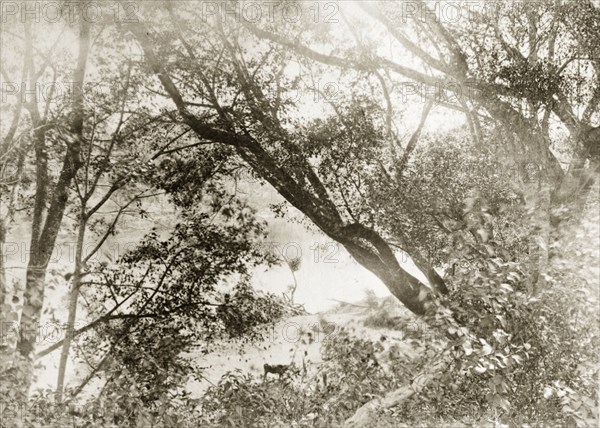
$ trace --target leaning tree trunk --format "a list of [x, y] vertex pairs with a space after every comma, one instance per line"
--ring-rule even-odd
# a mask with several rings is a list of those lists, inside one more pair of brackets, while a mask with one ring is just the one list
[[[433, 296], [428, 287], [403, 269], [387, 242], [374, 230], [358, 223], [348, 224], [344, 222], [336, 206], [331, 200], [318, 176], [307, 162], [296, 167], [294, 176], [284, 167], [278, 164], [277, 159], [264, 149], [260, 142], [250, 135], [235, 132], [233, 124], [221, 129], [205, 123], [189, 111], [181, 93], [154, 52], [154, 44], [150, 39], [146, 28], [141, 24], [132, 24], [130, 28], [143, 49], [146, 61], [157, 76], [166, 92], [173, 101], [184, 121], [200, 138], [233, 147], [241, 158], [261, 177], [269, 183], [293, 206], [304, 214], [330, 238], [342, 244], [356, 261], [374, 273], [401, 302], [415, 314], [422, 315], [426, 312], [426, 302]], [[432, 268], [425, 267], [421, 261], [421, 269], [426, 268], [425, 275], [432, 278], [432, 285], [442, 292], [446, 292], [445, 284]]]

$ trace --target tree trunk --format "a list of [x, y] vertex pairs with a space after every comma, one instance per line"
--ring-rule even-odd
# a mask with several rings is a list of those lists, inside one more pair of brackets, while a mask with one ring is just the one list
[[11, 366], [17, 341], [16, 333], [18, 324], [16, 320], [18, 319], [18, 314], [14, 307], [8, 287], [6, 279], [6, 267], [4, 250], [6, 241], [6, 230], [4, 220], [0, 218], [0, 371]]
[[[570, 213], [570, 217], [578, 219], [581, 214], [590, 191], [598, 177], [600, 170], [600, 127], [581, 126], [586, 129], [580, 131], [573, 137], [577, 142], [573, 157], [567, 172], [561, 182], [557, 185], [552, 194], [552, 205], [555, 207], [563, 206], [569, 208]], [[560, 218], [553, 218], [553, 226], [557, 226], [560, 222]], [[586, 169], [586, 162], [590, 163]]]
[[0, 219], [0, 332], [1, 336], [0, 344], [5, 344], [5, 328], [8, 324], [6, 315], [8, 310], [6, 299], [8, 294], [5, 269], [4, 251], [6, 240], [6, 231], [4, 219]]
[[72, 284], [69, 296], [68, 313], [68, 320], [66, 326], [65, 337], [63, 343], [60, 357], [56, 391], [56, 403], [62, 403], [63, 399], [64, 382], [71, 343], [74, 337], [76, 315], [77, 311], [79, 291], [81, 283], [83, 255], [83, 248], [85, 233], [87, 225], [86, 218], [85, 200], [81, 208], [77, 242], [76, 245], [75, 262], [75, 266], [72, 278]]
[[[3, 251], [5, 246], [6, 236], [6, 230], [4, 221], [0, 218], [0, 305], [5, 304], [5, 298], [7, 294], [6, 281], [5, 268], [4, 253]], [[4, 313], [1, 306], [0, 308], [0, 314]]]
[[73, 97], [70, 135], [65, 136], [67, 151], [63, 160], [63, 166], [54, 190], [51, 203], [44, 221], [43, 215], [47, 201], [47, 156], [45, 144], [45, 131], [38, 127], [35, 132], [36, 142], [36, 161], [37, 165], [36, 182], [36, 196], [34, 204], [34, 216], [32, 224], [31, 251], [27, 268], [23, 309], [21, 316], [20, 331], [17, 348], [24, 361], [23, 371], [28, 375], [18, 387], [26, 397], [32, 380], [35, 343], [43, 306], [46, 273], [49, 260], [53, 251], [58, 233], [67, 204], [69, 189], [77, 171], [81, 165], [80, 156], [80, 149], [83, 126], [83, 85], [89, 49], [89, 21], [80, 19], [79, 50], [77, 64], [74, 74]]

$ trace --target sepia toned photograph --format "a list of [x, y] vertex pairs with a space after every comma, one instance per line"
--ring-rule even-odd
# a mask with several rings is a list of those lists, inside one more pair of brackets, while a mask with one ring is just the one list
[[595, 428], [599, 426], [600, 338], [600, 0], [0, 0], [0, 428]]

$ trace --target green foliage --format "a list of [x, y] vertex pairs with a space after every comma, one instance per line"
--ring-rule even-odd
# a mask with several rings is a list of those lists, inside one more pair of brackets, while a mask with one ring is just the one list
[[412, 336], [416, 333], [415, 329], [408, 329], [409, 319], [405, 313], [405, 311], [395, 298], [388, 296], [384, 298], [378, 298], [372, 290], [366, 290], [366, 296], [361, 303], [368, 309], [363, 323], [366, 327], [385, 329], [400, 330], [406, 333], [405, 337]]
[[380, 306], [380, 299], [378, 298], [373, 290], [369, 289], [365, 290], [365, 297], [363, 300], [364, 304], [371, 310], [375, 310], [379, 308]]
[[[226, 192], [223, 180], [239, 169], [233, 146], [246, 155], [256, 172], [277, 182], [276, 188], [323, 226], [333, 223], [363, 222], [397, 246], [409, 245], [435, 266], [445, 265], [451, 294], [438, 300], [431, 322], [449, 337], [454, 357], [449, 369], [415, 401], [400, 409], [408, 420], [423, 419], [422, 407], [437, 420], [472, 419], [483, 411], [495, 412], [503, 423], [597, 425], [597, 373], [598, 349], [597, 278], [581, 276], [598, 257], [579, 263], [578, 257], [590, 248], [553, 247], [552, 254], [575, 254], [543, 273], [548, 286], [534, 293], [530, 264], [537, 254], [527, 248], [533, 236], [521, 196], [512, 191], [514, 181], [492, 149], [472, 146], [464, 128], [442, 136], [423, 135], [411, 160], [395, 153], [398, 138], [392, 135], [396, 107], [380, 108], [377, 98], [395, 99], [400, 81], [378, 70], [388, 68], [367, 33], [343, 38], [304, 12], [302, 22], [275, 29], [310, 47], [319, 44], [335, 56], [329, 62], [350, 61], [340, 77], [352, 82], [351, 89], [330, 104], [335, 113], [308, 122], [289, 110], [300, 105], [281, 95], [299, 89], [302, 79], [332, 77], [331, 71], [301, 61], [302, 75], [288, 76], [292, 48], [253, 38], [232, 19], [214, 27], [188, 8], [170, 15], [162, 8], [144, 10], [153, 22], [150, 46], [163, 61], [162, 79], [172, 76], [188, 111], [180, 117], [164, 110], [164, 103], [154, 96], [164, 88], [151, 88], [154, 76], [138, 71], [147, 66], [133, 58], [124, 62], [114, 51], [129, 52], [130, 34], [110, 27], [95, 37], [97, 73], [112, 86], [132, 80], [117, 97], [99, 94], [88, 100], [82, 114], [99, 119], [86, 124], [91, 157], [77, 177], [103, 170], [111, 183], [153, 185], [166, 192], [182, 214], [167, 240], [154, 231], [113, 267], [95, 266], [85, 291], [88, 313], [101, 321], [78, 355], [101, 373], [105, 389], [89, 402], [93, 415], [76, 415], [78, 425], [123, 426], [155, 425], [182, 426], [261, 424], [329, 426], [349, 416], [360, 404], [405, 382], [409, 372], [383, 370], [376, 359], [381, 344], [354, 338], [342, 331], [324, 344], [322, 373], [328, 375], [329, 387], [321, 388], [305, 379], [265, 383], [240, 373], [230, 373], [205, 397], [202, 417], [182, 387], [200, 369], [182, 356], [196, 345], [205, 353], [217, 338], [254, 337], [264, 325], [287, 314], [277, 297], [257, 293], [250, 288], [249, 267], [272, 261], [255, 246], [266, 230], [246, 204]], [[568, 111], [581, 113], [583, 101], [594, 96], [591, 59], [597, 47], [598, 12], [589, 1], [574, 2], [508, 2], [494, 7], [500, 17], [479, 16], [472, 22], [460, 22], [444, 31], [427, 21], [406, 23], [406, 36], [423, 35], [416, 46], [428, 55], [448, 43], [449, 52], [440, 52], [440, 64], [469, 53], [468, 64], [446, 65], [461, 82], [469, 78], [483, 95], [465, 104], [467, 110], [487, 102], [485, 91], [490, 90], [488, 113], [508, 128], [516, 115], [538, 132], [544, 133], [552, 110], [571, 129], [592, 126], [593, 102], [581, 121]], [[196, 127], [235, 137], [220, 146], [201, 139], [202, 149], [181, 149], [199, 142], [187, 129], [167, 146], [153, 169], [139, 162], [147, 148], [153, 148], [191, 116]], [[71, 114], [62, 102], [52, 106], [37, 162], [65, 159], [64, 125]], [[19, 210], [30, 210], [33, 161], [28, 120], [20, 123], [19, 149], [3, 153], [5, 164], [24, 164]], [[396, 328], [390, 309], [370, 296], [366, 302], [373, 311], [364, 322], [368, 326]], [[17, 357], [15, 366], [0, 375], [14, 385], [31, 377]], [[39, 424], [49, 426], [63, 424], [64, 411], [46, 415]], [[146, 130], [150, 111], [161, 111], [156, 130]], [[53, 65], [56, 81], [66, 81], [70, 68]], [[113, 134], [114, 122], [120, 109], [129, 120]], [[425, 365], [440, 345], [430, 344], [419, 361]], [[10, 185], [0, 182], [1, 201], [9, 203]], [[532, 144], [522, 142], [529, 158], [547, 136]], [[482, 119], [483, 141], [496, 130]], [[52, 169], [49, 177], [38, 176], [52, 188], [58, 170]], [[36, 395], [40, 407], [52, 402], [47, 392]], [[179, 13], [187, 16], [178, 27], [171, 19]], [[389, 3], [390, 15], [396, 22], [400, 11]], [[300, 268], [299, 259], [288, 263], [293, 274]], [[121, 100], [129, 91], [137, 94], [137, 99]], [[442, 33], [441, 46], [428, 45]], [[17, 75], [18, 69], [9, 63], [8, 74]], [[9, 400], [20, 398], [3, 389]], [[89, 227], [105, 226], [101, 218]], [[485, 118], [476, 110], [472, 118]], [[106, 309], [127, 302], [117, 310]]]
[[[92, 343], [109, 345], [111, 352], [110, 375], [109, 380], [118, 389], [122, 371], [126, 370], [128, 382], [134, 377], [136, 383], [142, 385], [140, 396], [145, 403], [158, 403], [174, 391], [181, 390], [190, 375], [198, 375], [200, 370], [193, 362], [183, 357], [183, 353], [189, 352], [194, 345], [205, 351], [212, 342], [224, 334], [229, 337], [258, 334], [256, 328], [278, 320], [284, 313], [280, 300], [268, 295], [259, 295], [248, 285], [247, 270], [248, 266], [264, 261], [251, 244], [255, 226], [238, 223], [234, 226], [216, 226], [207, 222], [208, 216], [198, 214], [177, 225], [171, 238], [163, 241], [153, 232], [136, 249], [124, 257], [121, 264], [103, 271], [103, 276], [109, 280], [103, 292], [118, 293], [124, 300], [131, 292], [131, 284], [136, 284], [137, 292], [130, 305], [131, 316], [115, 317], [115, 321], [98, 331], [98, 336], [90, 339]], [[217, 288], [218, 283], [236, 275], [238, 280], [230, 293], [224, 293]]]
[[227, 427], [250, 426], [272, 426], [283, 425], [287, 422], [301, 418], [303, 412], [310, 409], [311, 398], [289, 383], [277, 381], [269, 382], [263, 382], [249, 375], [236, 371], [224, 374], [217, 386], [209, 389], [202, 401], [202, 406], [204, 413], [204, 426]]
[[136, 384], [134, 380], [124, 375], [121, 382], [117, 385], [111, 385], [109, 390], [104, 390], [100, 397], [79, 401], [70, 401], [58, 406], [54, 399], [54, 391], [48, 389], [35, 391], [25, 405], [14, 402], [3, 401], [3, 415], [0, 426], [4, 427], [53, 428], [62, 428], [66, 427], [81, 428], [85, 427], [94, 428], [107, 427], [111, 428], [124, 427], [173, 426], [191, 428], [199, 426], [200, 420], [196, 401], [191, 399], [185, 394], [172, 394], [168, 400], [164, 399], [161, 403], [150, 404], [141, 397], [140, 385]]

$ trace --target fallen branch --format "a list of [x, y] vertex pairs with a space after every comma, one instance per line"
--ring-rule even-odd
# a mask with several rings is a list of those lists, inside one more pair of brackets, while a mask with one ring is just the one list
[[332, 298], [328, 300], [334, 301], [341, 304], [360, 308], [369, 309], [369, 306], [356, 304]]
[[450, 362], [451, 358], [449, 350], [453, 348], [449, 345], [434, 362], [414, 377], [411, 383], [388, 393], [383, 397], [374, 399], [366, 403], [357, 410], [353, 416], [346, 420], [343, 426], [347, 428], [369, 427], [376, 418], [378, 410], [394, 407], [402, 403], [420, 391], [439, 375]]

